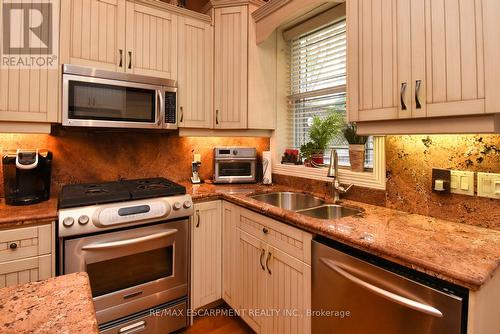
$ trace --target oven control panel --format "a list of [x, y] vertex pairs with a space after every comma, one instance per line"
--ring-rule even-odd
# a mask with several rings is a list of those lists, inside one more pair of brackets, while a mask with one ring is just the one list
[[59, 237], [65, 237], [93, 233], [109, 229], [113, 229], [149, 223], [188, 217], [192, 215], [194, 211], [191, 196], [187, 195], [164, 197], [151, 199], [122, 202], [109, 204], [88, 206], [75, 208], [61, 209], [59, 212]]

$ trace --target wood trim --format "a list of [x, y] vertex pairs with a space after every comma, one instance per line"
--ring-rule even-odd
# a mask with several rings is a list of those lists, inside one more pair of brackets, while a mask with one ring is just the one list
[[137, 4], [141, 4], [146, 6], [168, 11], [168, 12], [173, 13], [184, 16], [193, 18], [210, 23], [211, 23], [211, 17], [208, 15], [200, 13], [186, 9], [167, 3], [161, 1], [153, 0], [134, 0], [133, 3]]
[[10, 122], [0, 121], [0, 133], [21, 133], [44, 134], [50, 134], [51, 130], [51, 123], [38, 123], [32, 122], [34, 123], [22, 122]]
[[458, 101], [441, 103], [437, 103], [427, 104], [427, 117], [459, 116], [462, 115], [485, 114], [485, 99], [480, 99], [478, 100]]
[[332, 8], [329, 9], [292, 27], [287, 29], [283, 33], [283, 38], [287, 41], [297, 38], [311, 31], [344, 19], [346, 16], [346, 3], [341, 3]]
[[[353, 172], [349, 169], [339, 169], [339, 176], [341, 183], [350, 184], [362, 187], [385, 190], [386, 173], [385, 152], [385, 137], [376, 137], [374, 141], [374, 167], [372, 172], [367, 172], [361, 173]], [[276, 174], [288, 175], [298, 177], [331, 182], [331, 178], [326, 177], [327, 172], [325, 168], [316, 168], [306, 167], [302, 165], [295, 166], [291, 165], [283, 165], [274, 163], [272, 172]]]
[[235, 130], [213, 129], [201, 129], [187, 128], [179, 129], [179, 136], [182, 137], [211, 137], [209, 136], [218, 137], [271, 137], [273, 132], [272, 130]]
[[268, 3], [264, 2], [266, 1], [258, 0], [210, 0], [203, 8], [204, 11], [207, 11], [213, 8], [231, 7], [249, 5], [254, 5], [259, 7], [263, 6]]
[[417, 134], [443, 134], [492, 133], [500, 133], [500, 114], [488, 114], [490, 115], [459, 117], [438, 118], [430, 119], [417, 119], [395, 120], [368, 122], [358, 122], [358, 133], [362, 135]]

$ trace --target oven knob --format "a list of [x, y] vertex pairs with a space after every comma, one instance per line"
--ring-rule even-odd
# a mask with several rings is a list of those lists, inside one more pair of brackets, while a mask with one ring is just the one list
[[63, 225], [66, 227], [71, 227], [74, 223], [74, 219], [71, 217], [65, 217], [63, 221]]
[[179, 202], [175, 202], [173, 205], [174, 210], [180, 210], [182, 208], [182, 204]]
[[78, 223], [81, 225], [86, 225], [89, 221], [89, 217], [87, 215], [83, 215], [78, 218]]
[[238, 155], [238, 151], [237, 150], [233, 150], [233, 155]]
[[185, 201], [183, 205], [185, 209], [189, 209], [192, 205], [192, 202], [188, 200], [186, 201]]

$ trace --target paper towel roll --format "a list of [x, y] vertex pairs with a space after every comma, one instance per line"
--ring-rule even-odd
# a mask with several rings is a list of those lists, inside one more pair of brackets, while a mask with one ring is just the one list
[[262, 164], [263, 170], [263, 184], [272, 184], [272, 156], [271, 151], [264, 151], [263, 154]]

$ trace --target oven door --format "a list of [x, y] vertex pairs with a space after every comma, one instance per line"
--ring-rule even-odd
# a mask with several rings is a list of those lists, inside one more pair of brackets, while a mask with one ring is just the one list
[[187, 220], [167, 222], [146, 227], [136, 228], [73, 239], [64, 240], [64, 274], [83, 271], [88, 272], [98, 323], [101, 324], [132, 314], [187, 295], [188, 289], [188, 252], [187, 243], [188, 239]]
[[256, 182], [256, 159], [235, 159], [217, 159], [215, 165], [215, 174], [214, 179], [216, 183], [251, 183]]
[[158, 129], [162, 128], [165, 106], [163, 102], [164, 87], [146, 84], [67, 74], [63, 74], [63, 125], [70, 126], [110, 127], [115, 128], [147, 128]]

